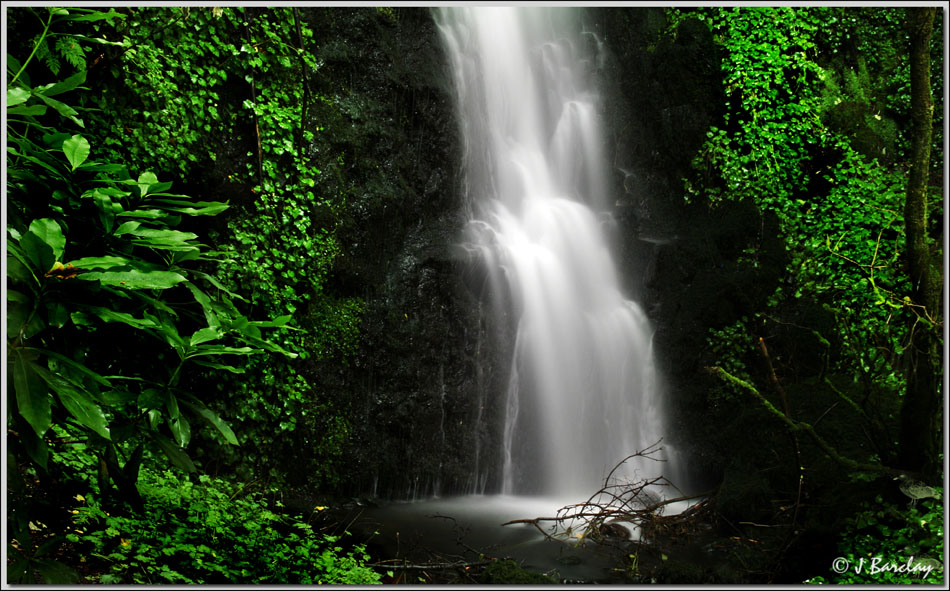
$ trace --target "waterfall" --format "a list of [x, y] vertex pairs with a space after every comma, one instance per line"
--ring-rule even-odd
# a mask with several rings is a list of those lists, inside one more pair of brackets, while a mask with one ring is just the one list
[[[501, 430], [503, 441], [498, 467], [504, 494], [585, 495], [597, 489], [613, 466], [628, 455], [658, 441], [664, 429], [660, 393], [652, 359], [651, 326], [639, 306], [622, 294], [605, 227], [611, 203], [600, 116], [602, 99], [592, 80], [602, 59], [600, 39], [580, 27], [577, 8], [450, 7], [437, 9], [436, 19], [452, 63], [464, 147], [465, 191], [471, 214], [463, 245], [488, 269], [495, 314], [514, 322], [514, 343]], [[619, 474], [630, 480], [663, 474], [662, 464], [631, 460]]]

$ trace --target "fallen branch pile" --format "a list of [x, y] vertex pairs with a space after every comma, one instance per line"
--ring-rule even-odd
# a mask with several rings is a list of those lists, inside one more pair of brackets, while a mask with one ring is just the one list
[[703, 500], [677, 515], [663, 516], [664, 507], [671, 504], [708, 496], [708, 492], [696, 495], [680, 495], [674, 498], [661, 499], [656, 492], [661, 487], [668, 487], [681, 492], [663, 476], [631, 482], [614, 477], [622, 466], [633, 458], [642, 458], [657, 462], [666, 461], [655, 457], [661, 450], [658, 441], [645, 449], [630, 455], [619, 462], [606, 477], [603, 486], [585, 501], [560, 508], [554, 516], [511, 520], [501, 525], [532, 524], [548, 539], [562, 541], [592, 540], [598, 542], [628, 540], [632, 533], [628, 528], [635, 528], [641, 532], [641, 538], [651, 538], [658, 534], [673, 534], [686, 523], [695, 519], [699, 514], [708, 510], [707, 500]]

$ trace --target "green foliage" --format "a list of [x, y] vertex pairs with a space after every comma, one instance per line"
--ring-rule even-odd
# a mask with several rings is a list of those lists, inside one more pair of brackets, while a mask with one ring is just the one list
[[222, 10], [200, 7], [129, 9], [126, 19], [109, 34], [122, 38], [126, 49], [108, 61], [109, 76], [112, 80], [111, 91], [90, 95], [87, 99], [90, 106], [100, 110], [97, 116], [103, 133], [99, 139], [104, 150], [115, 153], [122, 160], [139, 162], [152, 169], [187, 176], [197, 164], [206, 165], [217, 156], [207, 138], [219, 128], [227, 128], [221, 108], [221, 94], [228, 80], [228, 62], [242, 62], [248, 55], [224, 40], [239, 37], [240, 16], [225, 19]]
[[873, 504], [865, 504], [859, 512], [848, 520], [838, 544], [840, 558], [833, 565], [828, 576], [818, 576], [804, 582], [814, 584], [837, 584], [886, 585], [920, 583], [942, 585], [946, 579], [943, 570], [944, 542], [943, 521], [944, 517], [943, 502], [935, 499], [925, 499], [914, 506], [905, 508], [887, 503], [879, 496]]
[[[99, 146], [70, 129], [64, 118], [80, 126], [87, 112], [60, 102], [67, 93], [80, 90], [87, 77], [84, 70], [51, 84], [31, 86], [28, 67], [48, 35], [73, 21], [114, 20], [117, 13], [49, 8], [36, 11], [45, 29], [22, 65], [13, 55], [8, 57], [8, 241], [8, 362], [11, 377], [10, 424], [16, 435], [12, 447], [16, 463], [30, 459], [42, 473], [48, 469], [50, 428], [57, 425], [84, 439], [99, 456], [101, 478], [114, 481], [126, 501], [137, 504], [136, 478], [145, 448], [160, 450], [175, 467], [194, 472], [196, 466], [183, 449], [188, 446], [195, 418], [210, 425], [224, 444], [238, 443], [230, 427], [188, 385], [194, 370], [242, 371], [230, 361], [269, 351], [296, 356], [264, 338], [261, 330], [286, 326], [288, 314], [271, 321], [252, 321], [238, 310], [239, 296], [205, 271], [226, 263], [224, 255], [203, 243], [194, 231], [201, 219], [217, 215], [229, 206], [221, 201], [199, 201], [169, 191], [173, 185], [146, 171], [132, 178], [124, 164], [100, 159]], [[20, 511], [16, 531], [22, 534], [26, 511]], [[55, 33], [78, 43], [86, 38]]]
[[[340, 252], [336, 237], [343, 205], [343, 195], [321, 193], [321, 170], [334, 156], [318, 154], [310, 145], [322, 128], [314, 118], [315, 104], [327, 109], [330, 101], [312, 89], [311, 80], [320, 68], [313, 32], [294, 8], [253, 9], [188, 7], [130, 8], [125, 22], [112, 32], [131, 48], [110, 60], [111, 79], [94, 104], [102, 108], [100, 129], [114, 131], [103, 135], [101, 144], [121, 157], [164, 170], [195, 176], [212, 167], [247, 198], [211, 235], [228, 256], [211, 274], [227, 289], [241, 292], [252, 310], [272, 316], [291, 315], [298, 330], [280, 330], [271, 340], [302, 360], [344, 359], [356, 349], [362, 302], [357, 298], [339, 298], [324, 289], [329, 273]], [[304, 375], [301, 362], [251, 358], [233, 379], [216, 376], [209, 387], [218, 391], [218, 409], [229, 408], [242, 440], [254, 441], [254, 453], [238, 457], [226, 450], [213, 453], [231, 463], [239, 463], [245, 475], [279, 475], [277, 458], [304, 443], [287, 437], [301, 425], [308, 426], [307, 445], [328, 456], [311, 470], [313, 479], [333, 478], [337, 472], [331, 459], [341, 454], [349, 427], [345, 419], [346, 401], [325, 400]]]
[[78, 503], [72, 511], [72, 531], [66, 536], [78, 552], [103, 563], [107, 572], [99, 577], [98, 583], [150, 584], [376, 584], [381, 576], [365, 565], [368, 557], [362, 544], [344, 548], [344, 538], [318, 532], [308, 523], [275, 513], [262, 493], [248, 493], [225, 481], [202, 475], [195, 481], [182, 478], [170, 471], [143, 470], [140, 484], [146, 512], [133, 516], [110, 515], [93, 494], [76, 496]]
[[[832, 57], [846, 42], [830, 33], [842, 17], [840, 9], [786, 8], [708, 8], [688, 14], [707, 23], [724, 52], [723, 68], [726, 111], [722, 127], [711, 129], [686, 186], [689, 199], [704, 198], [714, 205], [721, 200], [748, 201], [778, 217], [791, 263], [776, 293], [768, 299], [767, 309], [739, 325], [718, 330], [710, 339], [712, 350], [732, 358], [730, 372], [742, 376], [743, 352], [754, 353], [754, 338], [774, 332], [790, 313], [805, 304], [829, 309], [837, 321], [837, 334], [843, 336], [839, 351], [828, 357], [828, 370], [843, 372], [865, 383], [883, 382], [896, 393], [903, 389], [903, 372], [896, 362], [909, 340], [908, 325], [915, 312], [908, 299], [909, 288], [899, 260], [903, 245], [903, 204], [906, 171], [894, 161], [897, 130], [893, 118], [880, 115], [887, 106], [880, 98], [883, 86], [870, 76], [881, 74], [876, 60], [873, 69], [858, 59], [854, 68]], [[741, 261], [755, 266], [758, 244], [752, 239]], [[833, 335], [827, 332], [818, 338], [827, 344]], [[799, 326], [806, 331], [815, 332], [815, 327]], [[865, 46], [874, 41], [862, 37]], [[751, 326], [758, 334], [746, 332]]]

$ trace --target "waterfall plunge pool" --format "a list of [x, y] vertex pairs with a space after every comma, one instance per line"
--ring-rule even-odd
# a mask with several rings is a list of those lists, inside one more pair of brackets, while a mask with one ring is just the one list
[[[467, 495], [417, 501], [391, 502], [384, 504], [360, 507], [349, 529], [360, 539], [370, 538], [369, 550], [376, 564], [411, 565], [409, 569], [393, 568], [395, 576], [403, 575], [401, 583], [429, 582], [416, 578], [426, 572], [421, 566], [476, 564], [491, 559], [512, 559], [526, 570], [547, 575], [562, 583], [618, 584], [631, 582], [622, 571], [629, 562], [627, 555], [637, 552], [639, 533], [632, 524], [621, 522], [630, 534], [628, 539], [612, 537], [604, 542], [583, 539], [579, 533], [565, 531], [567, 524], [558, 528], [551, 522], [541, 522], [541, 528], [558, 539], [548, 539], [531, 523], [501, 524], [514, 520], [555, 516], [560, 508], [576, 503], [578, 499], [505, 495]], [[695, 500], [668, 504], [664, 509], [664, 515], [681, 513]], [[575, 528], [582, 529], [584, 524], [574, 523]], [[433, 567], [429, 572], [441, 570]]]

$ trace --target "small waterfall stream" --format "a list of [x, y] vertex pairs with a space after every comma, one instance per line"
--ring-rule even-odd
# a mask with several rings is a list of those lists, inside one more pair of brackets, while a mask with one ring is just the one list
[[[621, 291], [605, 228], [610, 204], [600, 116], [602, 100], [592, 80], [603, 55], [598, 37], [581, 29], [576, 8], [451, 7], [437, 9], [436, 19], [453, 66], [464, 146], [465, 192], [472, 213], [464, 245], [487, 267], [494, 312], [516, 323], [504, 418], [500, 482], [505, 495], [585, 496], [600, 487], [606, 474], [623, 458], [660, 440], [663, 429], [662, 404], [651, 352], [651, 328], [642, 310]], [[619, 473], [622, 478], [637, 479], [660, 475], [662, 464], [632, 461]]]

